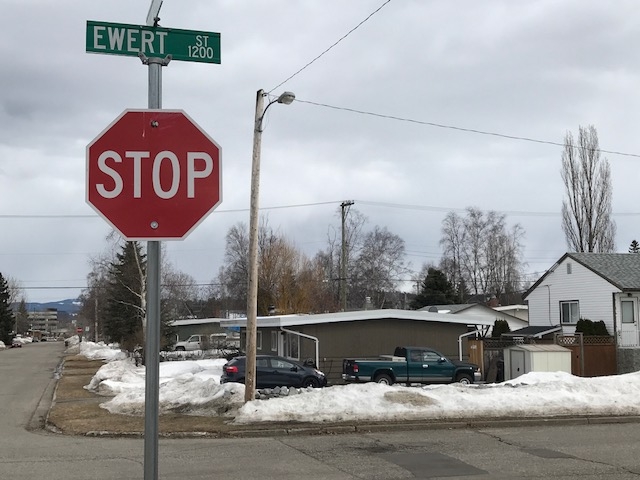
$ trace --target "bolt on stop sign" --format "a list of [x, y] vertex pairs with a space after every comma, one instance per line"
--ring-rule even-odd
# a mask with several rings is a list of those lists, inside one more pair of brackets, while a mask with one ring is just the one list
[[180, 110], [126, 110], [87, 146], [87, 202], [127, 240], [160, 240], [183, 239], [221, 202], [221, 149], [190, 117]]

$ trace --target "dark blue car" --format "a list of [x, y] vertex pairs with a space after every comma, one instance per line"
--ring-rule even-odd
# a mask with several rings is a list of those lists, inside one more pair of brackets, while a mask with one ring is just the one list
[[[265, 355], [257, 355], [256, 360], [256, 388], [272, 388], [280, 386], [303, 388], [310, 387], [316, 388], [326, 386], [327, 382], [325, 375], [315, 367], [301, 364], [293, 360], [284, 357]], [[240, 356], [234, 358], [224, 365], [220, 383], [232, 382], [245, 383], [245, 373], [246, 357]]]

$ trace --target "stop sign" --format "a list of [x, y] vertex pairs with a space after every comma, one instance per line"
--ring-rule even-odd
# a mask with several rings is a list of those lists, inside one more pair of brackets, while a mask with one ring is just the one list
[[178, 110], [126, 110], [87, 146], [87, 183], [86, 194], [87, 202], [127, 240], [165, 240], [185, 238], [221, 201], [221, 158], [220, 148], [185, 112]]

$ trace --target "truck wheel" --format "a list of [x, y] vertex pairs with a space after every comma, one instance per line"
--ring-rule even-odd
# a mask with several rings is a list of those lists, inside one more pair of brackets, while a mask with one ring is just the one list
[[175, 350], [178, 351], [185, 351], [185, 348], [181, 346], [178, 347], [177, 346]]
[[389, 375], [385, 374], [380, 374], [375, 377], [374, 381], [377, 383], [382, 384], [391, 385], [393, 384], [393, 380], [392, 379]]
[[466, 385], [472, 384], [474, 382], [473, 381], [472, 377], [468, 374], [461, 373], [463, 374], [458, 374], [456, 378], [456, 382]]

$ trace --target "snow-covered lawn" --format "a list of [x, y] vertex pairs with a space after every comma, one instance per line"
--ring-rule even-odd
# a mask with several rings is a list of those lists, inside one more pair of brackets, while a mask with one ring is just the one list
[[[276, 421], [327, 422], [474, 418], [585, 415], [640, 415], [640, 372], [605, 377], [583, 378], [560, 372], [534, 372], [523, 375], [514, 380], [496, 384], [479, 384], [467, 386], [458, 384], [415, 387], [379, 385], [374, 383], [330, 386], [322, 389], [289, 389], [288, 395], [266, 400], [255, 400], [244, 404], [244, 384], [219, 384], [225, 359], [160, 362], [160, 413], [175, 412], [197, 415], [226, 415], [238, 423]], [[80, 342], [80, 354], [92, 359], [107, 360], [85, 388], [108, 397], [101, 406], [113, 413], [142, 415], [144, 407], [145, 369], [134, 365], [121, 351], [102, 344]]]

